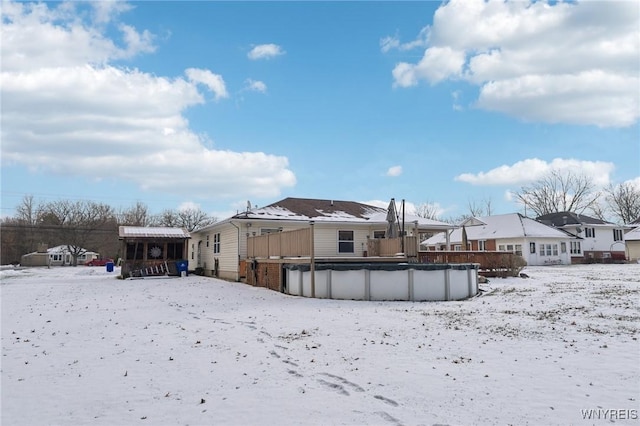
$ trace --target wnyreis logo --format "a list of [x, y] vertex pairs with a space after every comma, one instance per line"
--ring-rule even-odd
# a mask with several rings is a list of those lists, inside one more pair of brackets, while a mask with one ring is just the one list
[[581, 409], [582, 418], [585, 420], [638, 420], [639, 418], [637, 409], [603, 409], [600, 408], [596, 409]]

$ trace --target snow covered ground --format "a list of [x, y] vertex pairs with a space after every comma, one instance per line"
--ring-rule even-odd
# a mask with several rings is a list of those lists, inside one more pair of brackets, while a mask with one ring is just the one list
[[0, 270], [2, 305], [1, 409], [3, 425], [84, 424], [109, 425], [218, 425], [435, 424], [605, 424], [613, 417], [616, 424], [640, 424], [640, 264], [542, 267], [524, 269], [530, 278], [491, 279], [480, 296], [463, 302], [378, 302], [319, 300], [289, 296], [259, 288], [197, 276], [170, 279], [120, 280], [100, 267]]

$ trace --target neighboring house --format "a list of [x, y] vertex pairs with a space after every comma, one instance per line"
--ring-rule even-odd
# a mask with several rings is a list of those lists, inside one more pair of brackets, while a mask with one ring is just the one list
[[631, 224], [636, 226], [624, 235], [626, 250], [626, 254], [627, 260], [640, 263], [640, 218]]
[[[449, 240], [453, 250], [486, 251], [495, 251], [512, 252], [522, 256], [529, 265], [541, 265], [570, 264], [569, 245], [572, 238], [565, 233], [517, 213], [473, 218], [468, 219], [449, 234]], [[447, 242], [445, 233], [440, 233], [423, 242], [422, 246], [428, 250], [447, 250]], [[463, 247], [464, 234], [466, 234], [467, 246]]]
[[625, 238], [624, 233], [627, 228], [595, 218], [572, 212], [559, 212], [541, 216], [536, 219], [541, 222], [565, 232], [572, 236], [570, 251], [572, 263], [601, 262], [611, 260], [625, 260]]
[[[52, 248], [41, 247], [38, 251], [32, 253], [26, 254], [21, 257], [21, 266], [56, 266], [73, 265], [73, 259], [71, 254], [68, 249], [67, 245], [60, 245]], [[83, 265], [89, 261], [99, 257], [99, 253], [88, 251], [83, 249], [77, 260], [77, 265]]]
[[[189, 269], [200, 268], [204, 274], [237, 281], [241, 279], [243, 272], [240, 264], [247, 259], [248, 250], [247, 241], [252, 237], [273, 233], [291, 231], [310, 228], [313, 221], [313, 245], [315, 258], [342, 258], [357, 259], [368, 255], [367, 250], [369, 239], [384, 238], [389, 225], [387, 209], [350, 201], [287, 198], [264, 207], [251, 209], [191, 233], [192, 239], [189, 245]], [[449, 224], [414, 216], [404, 215], [405, 233], [409, 236], [438, 232], [453, 228]], [[398, 222], [402, 224], [402, 213]]]

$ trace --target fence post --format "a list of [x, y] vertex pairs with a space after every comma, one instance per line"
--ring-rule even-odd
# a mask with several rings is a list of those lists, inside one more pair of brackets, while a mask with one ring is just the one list
[[311, 253], [310, 257], [311, 291], [311, 297], [315, 299], [315, 261], [314, 256], [315, 252], [314, 247], [314, 221], [310, 221], [310, 247]]

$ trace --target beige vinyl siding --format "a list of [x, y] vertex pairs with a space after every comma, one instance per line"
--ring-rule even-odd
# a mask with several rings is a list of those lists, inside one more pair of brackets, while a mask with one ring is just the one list
[[[365, 225], [344, 223], [346, 224], [315, 224], [314, 247], [316, 257], [347, 257], [351, 256], [355, 257], [359, 257], [363, 256], [363, 250], [366, 250], [367, 244], [367, 238], [370, 234], [369, 226]], [[338, 253], [338, 230], [346, 231], [353, 231], [354, 235], [354, 253]]]
[[640, 240], [629, 240], [631, 241], [626, 241], [627, 258], [631, 261], [636, 261], [640, 262]]
[[[194, 263], [189, 269], [197, 268], [197, 257], [198, 241], [202, 239], [201, 250], [201, 262], [200, 267], [204, 268], [205, 275], [212, 276], [216, 257], [218, 260], [218, 272], [220, 278], [235, 280], [238, 278], [238, 253], [237, 249], [238, 241], [238, 236], [237, 229], [229, 223], [224, 223], [217, 226], [193, 234], [192, 239], [194, 250], [194, 259], [189, 261]], [[214, 253], [215, 233], [220, 233], [220, 253]], [[207, 235], [209, 238], [209, 246], [206, 245]], [[191, 252], [192, 248], [191, 244], [189, 244], [189, 251]], [[191, 259], [191, 253], [189, 254], [189, 259]]]

